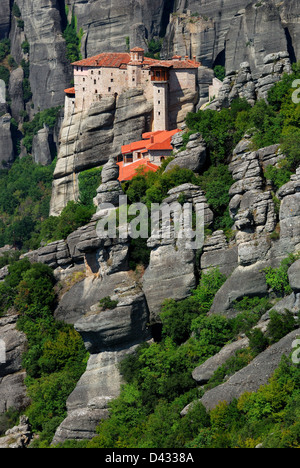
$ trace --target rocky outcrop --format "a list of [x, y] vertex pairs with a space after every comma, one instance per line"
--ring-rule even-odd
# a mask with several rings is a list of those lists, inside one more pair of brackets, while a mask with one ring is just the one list
[[[247, 366], [236, 373], [224, 383], [206, 392], [200, 401], [208, 411], [214, 408], [220, 403], [225, 402], [230, 403], [234, 399], [239, 398], [244, 392], [255, 392], [263, 385], [267, 384], [270, 379], [279, 365], [283, 355], [289, 356], [292, 351], [292, 343], [299, 335], [299, 328], [289, 334], [260, 354]], [[185, 408], [181, 414], [185, 416], [193, 403]]]
[[201, 173], [206, 161], [207, 157], [206, 145], [201, 135], [198, 133], [190, 136], [188, 142], [186, 146], [186, 150], [180, 152], [177, 148], [182, 146], [183, 142], [182, 136], [180, 134], [176, 134], [172, 141], [172, 145], [174, 149], [173, 153], [175, 157], [173, 161], [170, 162], [166, 168], [166, 172], [172, 169], [177, 166], [191, 170], [196, 173]]
[[[150, 312], [151, 322], [159, 321], [159, 315], [163, 301], [168, 298], [172, 298], [176, 300], [182, 299], [190, 295], [191, 290], [195, 288], [197, 279], [196, 256], [197, 248], [191, 248], [189, 242], [189, 238], [183, 233], [182, 237], [178, 236], [171, 222], [171, 226], [167, 225], [162, 225], [161, 236], [157, 236], [156, 232], [152, 233], [152, 237], [149, 238], [147, 244], [151, 249], [150, 262], [143, 279], [143, 289], [145, 293]], [[204, 225], [209, 226], [213, 220], [213, 214], [208, 205], [203, 191], [197, 186], [190, 184], [185, 184], [172, 189], [168, 193], [168, 197], [163, 201], [171, 207], [173, 203], [178, 201], [183, 196], [186, 203], [190, 203], [194, 208], [196, 212], [200, 212], [200, 207], [203, 208], [203, 216], [202, 223], [199, 233], [203, 227], [203, 240], [204, 238]], [[158, 276], [160, 278], [159, 287], [157, 281]], [[197, 247], [200, 249], [203, 242]]]
[[[62, 126], [58, 159], [54, 175], [50, 212], [51, 215], [59, 215], [69, 200], [77, 200], [79, 195], [78, 190], [78, 174], [86, 169], [103, 166], [111, 158], [115, 157], [120, 153], [122, 145], [140, 139], [142, 134], [147, 128], [147, 123], [152, 110], [152, 104], [147, 101], [141, 89], [134, 89], [124, 93], [118, 97], [104, 97], [100, 103], [94, 103], [86, 113], [76, 109], [71, 116], [66, 116]], [[114, 179], [113, 183], [118, 183]]]
[[238, 247], [235, 245], [229, 245], [229, 244], [223, 231], [221, 230], [219, 231], [215, 231], [212, 235], [207, 237], [204, 242], [203, 251], [200, 261], [200, 267], [203, 274], [212, 268], [218, 268], [222, 274], [225, 274], [228, 278], [238, 265]]
[[84, 33], [82, 40], [82, 50], [83, 56], [91, 56], [105, 51], [121, 52], [125, 51], [129, 43], [132, 47], [137, 46], [145, 48], [148, 39], [152, 37], [162, 37], [165, 22], [171, 7], [167, 0], [147, 0], [139, 1], [135, 0], [129, 4], [124, 0], [94, 0], [90, 0], [84, 3], [79, 0], [68, 0], [67, 2], [71, 12], [73, 9], [78, 21], [78, 27], [83, 29]]
[[231, 343], [223, 347], [220, 352], [208, 359], [201, 365], [194, 370], [192, 374], [193, 379], [200, 385], [202, 385], [208, 382], [220, 366], [224, 364], [229, 359], [235, 356], [237, 351], [245, 349], [249, 346], [249, 338], [242, 338]]
[[22, 355], [26, 349], [27, 340], [24, 334], [16, 329], [17, 315], [7, 315], [7, 316], [0, 318], [0, 337], [1, 355], [3, 354], [4, 359], [0, 363], [0, 413], [4, 413], [10, 408], [14, 408], [18, 410], [24, 409], [28, 404], [29, 400], [26, 394], [26, 388], [24, 382], [26, 374], [22, 367]]
[[33, 159], [36, 164], [40, 164], [44, 166], [51, 164], [52, 160], [51, 147], [51, 137], [48, 126], [44, 126], [43, 129], [39, 130], [37, 134], [33, 137], [32, 150], [32, 155]]
[[24, 32], [29, 43], [30, 47], [30, 81], [35, 109], [42, 110], [64, 104], [64, 91], [71, 79], [71, 70], [66, 55], [66, 43], [62, 36], [61, 18], [58, 0], [44, 0], [41, 2], [32, 2], [29, 0], [18, 0], [17, 3], [20, 9], [24, 26]]
[[20, 418], [19, 425], [12, 428], [6, 431], [5, 436], [0, 438], [0, 449], [24, 449], [28, 447], [33, 437], [33, 434], [27, 416], [22, 415]]
[[24, 109], [23, 86], [24, 72], [21, 66], [13, 70], [10, 75], [9, 86], [9, 93], [11, 100], [11, 105], [10, 105], [12, 117], [18, 122], [20, 117], [20, 113], [25, 110]]
[[[96, 278], [94, 286], [88, 278], [81, 283], [86, 291], [89, 284], [88, 297], [91, 305], [89, 311], [87, 303], [83, 303], [85, 295], [79, 295], [83, 309], [80, 316], [73, 317], [75, 329], [80, 332], [90, 353], [90, 357], [85, 372], [67, 401], [68, 416], [56, 431], [53, 444], [61, 442], [67, 439], [88, 439], [96, 435], [96, 427], [99, 421], [108, 417], [108, 403], [119, 395], [121, 385], [123, 381], [119, 371], [118, 364], [129, 354], [133, 353], [140, 342], [149, 340], [151, 335], [148, 328], [149, 314], [145, 297], [138, 284], [132, 281], [128, 272], [111, 274], [105, 279]], [[98, 301], [101, 296], [106, 297], [111, 294], [111, 300], [117, 304], [113, 309], [105, 310]], [[63, 314], [62, 318], [66, 320], [68, 316]], [[71, 288], [70, 295], [75, 294]]]
[[288, 273], [289, 283], [291, 287], [296, 293], [300, 293], [300, 260], [298, 260], [289, 268]]
[[2, 5], [1, 3], [0, 22], [0, 36], [1, 38], [6, 37], [8, 37], [10, 25], [10, 17], [11, 13], [10, 6], [10, 0], [3, 0]]
[[11, 117], [8, 113], [0, 117], [0, 143], [1, 141], [0, 148], [0, 164], [4, 166], [4, 167], [10, 165], [14, 160], [14, 156], [13, 145], [10, 128], [11, 124]]
[[[268, 294], [268, 290], [263, 269], [269, 266], [278, 267], [280, 263], [287, 255], [298, 251], [300, 244], [298, 199], [299, 171], [291, 177], [291, 181], [278, 191], [277, 196], [281, 201], [279, 216], [275, 208], [272, 190], [264, 175], [265, 168], [270, 164], [275, 165], [284, 157], [279, 150], [279, 146], [275, 145], [255, 151], [251, 151], [251, 140], [245, 138], [236, 146], [229, 168], [235, 181], [229, 192], [232, 197], [229, 206], [229, 211], [234, 223], [233, 229], [234, 237], [228, 245], [221, 233], [216, 233], [206, 241], [201, 259], [201, 267], [205, 270], [212, 266], [218, 266], [229, 277], [216, 296], [210, 313], [218, 313], [235, 314], [233, 303], [245, 296], [262, 296]], [[280, 225], [280, 235], [276, 241], [272, 241], [271, 235]]]
[[291, 73], [291, 62], [287, 51], [273, 53], [266, 55], [263, 59], [263, 65], [257, 69], [250, 65], [248, 61], [241, 62], [236, 71], [228, 71], [215, 102], [215, 105], [222, 107], [228, 107], [234, 99], [239, 98], [246, 99], [252, 106], [258, 98], [267, 100], [268, 92], [282, 77], [283, 73]]

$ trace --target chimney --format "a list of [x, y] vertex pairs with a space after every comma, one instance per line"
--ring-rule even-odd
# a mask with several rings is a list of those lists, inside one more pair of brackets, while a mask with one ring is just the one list
[[151, 135], [150, 140], [151, 144], [154, 144], [154, 135]]

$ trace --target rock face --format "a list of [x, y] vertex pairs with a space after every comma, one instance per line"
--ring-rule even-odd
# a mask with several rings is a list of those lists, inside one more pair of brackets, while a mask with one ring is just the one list
[[236, 71], [232, 70], [228, 71], [220, 90], [216, 102], [217, 106], [228, 107], [234, 99], [239, 98], [246, 99], [250, 104], [254, 104], [257, 99], [263, 99], [267, 100], [268, 91], [281, 79], [283, 74], [291, 72], [291, 64], [288, 52], [284, 51], [268, 54], [262, 60], [263, 64], [257, 68], [246, 61], [242, 62], [237, 66]]
[[[212, 247], [208, 254], [205, 245], [201, 263], [201, 267], [218, 266], [226, 273], [228, 258], [232, 259], [230, 271], [231, 275], [217, 294], [210, 312], [215, 313], [235, 313], [233, 303], [245, 296], [262, 296], [267, 294], [268, 290], [263, 269], [269, 266], [278, 267], [281, 261], [290, 253], [297, 252], [300, 244], [298, 199], [299, 171], [291, 177], [291, 181], [279, 190], [277, 196], [281, 201], [279, 216], [276, 212], [272, 195], [268, 182], [264, 176], [264, 169], [270, 164], [276, 165], [283, 157], [277, 145], [261, 149], [255, 152], [250, 151], [249, 142], [247, 138], [241, 141], [234, 151], [232, 160], [229, 167], [235, 181], [229, 192], [232, 197], [229, 206], [230, 214], [235, 223], [233, 229], [235, 236], [233, 241], [227, 245], [219, 241], [215, 244], [214, 237], [212, 237]], [[280, 235], [278, 241], [272, 242], [270, 236], [280, 225]]]
[[6, 431], [5, 436], [0, 438], [0, 449], [23, 449], [27, 448], [31, 441], [33, 436], [29, 422], [28, 418], [25, 416], [21, 416], [20, 419], [19, 425], [12, 428]]
[[22, 355], [25, 351], [27, 342], [25, 334], [16, 330], [16, 322], [18, 317], [15, 315], [9, 315], [4, 317], [0, 318], [0, 333], [1, 355], [4, 354], [4, 358], [0, 363], [0, 413], [5, 413], [9, 408], [13, 407], [20, 411], [28, 405], [29, 400], [26, 394], [26, 388], [24, 384], [24, 380], [27, 374], [22, 370]]
[[147, 102], [142, 90], [136, 89], [124, 93], [118, 97], [103, 98], [100, 103], [94, 103], [87, 112], [76, 111], [70, 116], [66, 116], [62, 126], [58, 159], [54, 175], [50, 214], [55, 216], [59, 214], [69, 201], [78, 199], [78, 173], [89, 168], [103, 166], [111, 158], [119, 154], [122, 145], [140, 139], [142, 133], [146, 130], [152, 109], [152, 104]]
[[299, 52], [299, 5], [296, 0], [292, 2], [285, 0], [279, 4], [272, 0], [260, 2], [245, 0], [237, 0], [230, 2], [224, 2], [220, 0], [181, 0], [176, 2], [174, 14], [170, 17], [170, 21], [168, 26], [163, 48], [163, 55], [167, 57], [177, 54], [194, 56], [206, 66], [211, 67], [218, 64], [225, 65], [228, 73], [239, 69], [240, 63], [249, 62], [255, 74], [260, 72], [264, 56], [281, 51], [289, 52], [289, 56], [293, 59]]
[[[53, 441], [54, 444], [69, 439], [83, 439], [92, 437], [100, 420], [108, 417], [108, 402], [119, 394], [122, 380], [118, 367], [119, 362], [127, 355], [133, 352], [138, 344], [151, 338], [149, 327], [149, 310], [140, 280], [131, 273], [128, 266], [129, 239], [110, 239], [106, 236], [101, 237], [96, 225], [106, 213], [99, 210], [94, 218], [98, 218], [72, 234], [68, 241], [70, 254], [76, 259], [78, 252], [83, 256], [85, 265], [85, 275], [64, 294], [55, 313], [56, 319], [74, 324], [75, 329], [80, 333], [90, 354], [90, 358], [85, 372], [67, 401], [68, 415], [58, 429]], [[104, 179], [108, 184], [115, 175], [114, 165], [109, 162], [104, 169]], [[113, 305], [111, 310], [100, 304], [100, 299], [109, 298]]]
[[[220, 402], [224, 402], [230, 403], [233, 399], [238, 398], [245, 392], [254, 392], [258, 390], [260, 386], [267, 384], [276, 369], [279, 365], [283, 355], [288, 356], [292, 350], [292, 344], [299, 334], [299, 330], [295, 330], [275, 344], [259, 355], [247, 366], [230, 377], [227, 382], [208, 391], [204, 395], [200, 400], [207, 410], [214, 409]], [[190, 405], [183, 410], [181, 414], [184, 415], [188, 412]]]
[[[145, 293], [150, 312], [151, 322], [159, 321], [159, 315], [163, 299], [172, 298], [176, 300], [185, 298], [190, 295], [191, 290], [195, 288], [197, 279], [196, 258], [196, 248], [190, 248], [188, 240], [185, 236], [181, 238], [175, 234], [174, 226], [170, 226], [170, 230], [168, 234], [169, 226], [165, 226], [167, 235], [165, 235], [163, 226], [160, 238], [150, 237], [147, 244], [151, 248], [150, 263], [145, 273], [143, 280], [143, 289]], [[184, 196], [185, 202], [190, 203], [194, 207], [196, 211], [202, 207], [204, 219], [202, 227], [210, 225], [213, 219], [213, 214], [209, 208], [204, 194], [198, 187], [191, 184], [185, 184], [168, 191], [168, 197], [163, 201], [170, 206]], [[159, 287], [157, 281], [158, 276], [160, 278]], [[197, 247], [201, 248], [202, 244]]]
[[181, 136], [177, 134], [171, 143], [174, 147], [174, 151], [175, 159], [169, 163], [166, 169], [166, 172], [170, 170], [176, 166], [183, 168], [189, 169], [196, 173], [201, 173], [204, 166], [207, 158], [206, 145], [201, 135], [197, 134], [191, 135], [184, 151], [179, 151], [175, 149], [179, 146], [182, 146], [183, 141]]
[[3, 0], [2, 5], [1, 3], [0, 22], [0, 36], [1, 38], [6, 37], [8, 37], [9, 30], [10, 24], [10, 0]]
[[[67, 402], [68, 415], [56, 432], [53, 444], [69, 439], [84, 439], [94, 437], [95, 429], [100, 420], [108, 418], [108, 404], [110, 400], [118, 396], [122, 382], [122, 378], [118, 369], [118, 364], [128, 355], [135, 351], [137, 344], [150, 338], [150, 334], [147, 327], [148, 319], [148, 310], [144, 295], [134, 284], [126, 287], [116, 288], [112, 297], [118, 304], [113, 310], [101, 310], [99, 303], [91, 306], [90, 312], [80, 318], [75, 324], [75, 329], [80, 332], [90, 353], [87, 368]], [[101, 288], [101, 282], [98, 281], [98, 288]]]
[[0, 164], [6, 166], [12, 163], [14, 159], [13, 145], [12, 140], [10, 129], [11, 120], [11, 116], [8, 114], [4, 114], [0, 119], [0, 143], [1, 141], [0, 148]]
[[79, 0], [68, 0], [67, 3], [78, 19], [78, 26], [83, 28], [84, 34], [82, 41], [82, 49], [83, 55], [89, 56], [108, 51], [121, 52], [125, 51], [129, 43], [132, 47], [136, 46], [145, 47], [147, 39], [154, 36], [163, 36], [164, 24], [172, 7], [167, 0], [144, 0], [140, 1], [136, 0], [130, 3], [123, 0], [89, 0], [83, 3]]
[[66, 56], [66, 46], [65, 41], [62, 36], [61, 19], [59, 4], [58, 0], [43, 0], [40, 2], [32, 2], [29, 0], [18, 0], [18, 3], [24, 23], [24, 31], [27, 39], [30, 45], [30, 82], [33, 95], [33, 101], [36, 109], [42, 110], [64, 104], [64, 91], [71, 79], [71, 71]]

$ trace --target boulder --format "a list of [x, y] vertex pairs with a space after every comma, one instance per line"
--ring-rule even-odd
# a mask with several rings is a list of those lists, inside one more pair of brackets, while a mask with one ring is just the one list
[[[256, 392], [262, 385], [266, 385], [279, 365], [283, 355], [289, 356], [292, 351], [292, 343], [299, 335], [300, 331], [297, 329], [289, 334], [260, 354], [247, 366], [236, 373], [224, 383], [206, 392], [200, 401], [204, 405], [207, 410], [211, 410], [217, 406], [221, 402], [231, 403], [235, 399], [239, 398], [244, 392]], [[193, 403], [185, 408], [180, 415], [185, 416]]]
[[230, 316], [237, 314], [234, 308], [234, 302], [246, 296], [250, 297], [267, 295], [268, 291], [268, 287], [265, 280], [265, 276], [263, 269], [270, 265], [266, 262], [260, 261], [253, 265], [245, 267], [238, 266], [216, 294], [214, 301], [209, 313], [212, 314], [224, 314]]
[[[196, 133], [195, 135], [191, 135], [185, 151], [175, 151], [175, 159], [169, 163], [165, 170], [167, 172], [177, 166], [184, 168], [189, 169], [196, 173], [200, 173], [205, 164], [207, 156], [206, 145], [201, 135]], [[175, 148], [178, 148], [179, 142], [181, 142], [182, 138], [179, 133], [179, 136], [173, 140], [173, 144], [175, 144]]]
[[207, 383], [211, 378], [217, 369], [225, 363], [229, 358], [234, 357], [237, 351], [247, 348], [249, 345], [249, 338], [243, 338], [229, 344], [222, 348], [220, 352], [210, 358], [201, 365], [194, 370], [192, 374], [193, 379], [200, 385]]
[[288, 273], [289, 282], [291, 287], [295, 293], [300, 293], [300, 260], [298, 260], [289, 268]]
[[138, 293], [134, 295], [129, 295], [123, 298], [116, 295], [111, 299], [117, 299], [117, 306], [110, 310], [102, 310], [100, 305], [94, 308], [92, 312], [78, 320], [75, 324], [75, 328], [82, 336], [88, 351], [93, 354], [99, 353], [107, 349], [112, 349], [116, 347], [125, 347], [129, 344], [134, 344], [141, 341], [146, 341], [149, 337], [149, 333], [147, 328], [148, 318], [148, 310], [143, 293]]
[[4, 115], [0, 116], [0, 143], [1, 141], [0, 148], [0, 164], [5, 167], [5, 166], [9, 166], [13, 163], [14, 159], [14, 155], [12, 138], [11, 133], [11, 117], [9, 113]]
[[0, 438], [0, 449], [24, 449], [28, 447], [32, 439], [33, 435], [29, 421], [27, 416], [24, 415], [20, 417], [19, 425], [12, 428], [6, 431], [5, 436]]
[[35, 163], [40, 164], [44, 166], [50, 165], [52, 161], [52, 158], [50, 146], [50, 135], [48, 127], [44, 126], [44, 128], [38, 131], [38, 133], [33, 137], [32, 148], [32, 156]]

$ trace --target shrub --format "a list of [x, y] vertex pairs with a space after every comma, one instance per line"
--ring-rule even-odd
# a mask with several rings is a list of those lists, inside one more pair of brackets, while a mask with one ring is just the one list
[[163, 326], [163, 335], [168, 336], [177, 344], [181, 344], [189, 338], [191, 331], [191, 323], [199, 314], [198, 304], [194, 297], [191, 297], [179, 302], [172, 299], [164, 300], [161, 311], [160, 316]]
[[287, 310], [286, 310], [284, 314], [281, 314], [275, 311], [270, 311], [270, 321], [267, 328], [267, 335], [270, 339], [270, 343], [273, 344], [277, 342], [289, 333], [294, 330], [296, 323], [293, 313]]
[[0, 42], [0, 61], [3, 61], [8, 54], [9, 56], [10, 50], [10, 40], [8, 39], [2, 39]]
[[293, 255], [295, 254], [290, 254], [287, 258], [282, 261], [279, 268], [275, 268], [269, 267], [264, 270], [267, 284], [272, 288], [274, 292], [283, 297], [292, 293], [292, 290], [289, 284], [288, 271], [289, 267], [299, 258], [299, 254]]
[[214, 67], [214, 71], [215, 77], [219, 79], [221, 81], [223, 81], [225, 77], [226, 73], [225, 67], [221, 65], [218, 65]]
[[110, 310], [116, 308], [118, 304], [118, 302], [117, 300], [113, 300], [109, 297], [104, 297], [106, 298], [101, 299], [99, 304], [102, 309], [105, 310]]
[[[53, 129], [55, 127], [61, 107], [59, 105], [58, 107], [50, 108], [38, 113], [34, 116], [33, 120], [29, 122], [25, 122], [23, 125], [24, 136], [23, 143], [28, 153], [31, 153], [32, 149], [32, 144], [33, 138], [38, 132], [45, 125], [49, 127], [49, 129]], [[26, 82], [29, 86], [29, 82], [28, 78], [25, 78]], [[28, 90], [28, 97], [31, 92], [32, 91]]]
[[95, 211], [95, 207], [86, 206], [70, 201], [58, 217], [51, 216], [44, 221], [41, 227], [40, 239], [44, 241], [50, 242], [62, 239], [66, 239], [70, 234], [80, 227], [88, 223]]
[[78, 179], [79, 181], [79, 194], [80, 192], [79, 200], [80, 204], [87, 206], [93, 207], [93, 199], [97, 193], [97, 189], [101, 183], [101, 179], [102, 167], [100, 168], [94, 168], [84, 171], [80, 172]]
[[259, 329], [253, 328], [255, 329], [250, 330], [247, 332], [247, 336], [249, 339], [249, 345], [251, 350], [257, 355], [262, 352], [268, 347], [269, 343], [269, 341], [262, 331]]

